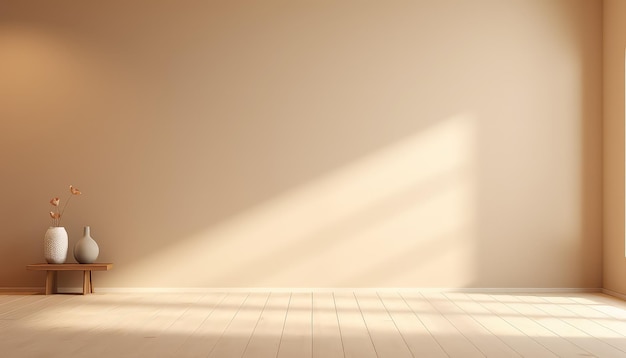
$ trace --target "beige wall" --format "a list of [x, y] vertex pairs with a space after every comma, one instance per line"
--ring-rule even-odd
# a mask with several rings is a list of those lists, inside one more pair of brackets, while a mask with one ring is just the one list
[[624, 101], [625, 95], [624, 91], [626, 35], [626, 2], [607, 0], [604, 4], [604, 55], [603, 59], [604, 67], [604, 199], [604, 205], [603, 288], [626, 295], [626, 271], [624, 219], [624, 189], [625, 185], [624, 176]]
[[[73, 245], [86, 224], [101, 247], [101, 260], [115, 262], [115, 270], [97, 277], [99, 287], [601, 287], [602, 171], [601, 117], [602, 3], [588, 0], [372, 1], [66, 1], [4, 1], [0, 6], [0, 159], [2, 165], [0, 259], [0, 287], [30, 287], [42, 285], [42, 273], [24, 271], [25, 264], [42, 260], [42, 238], [47, 226], [48, 199], [72, 183], [86, 193], [69, 205], [64, 222]], [[62, 285], [76, 285], [78, 278], [70, 277]]]

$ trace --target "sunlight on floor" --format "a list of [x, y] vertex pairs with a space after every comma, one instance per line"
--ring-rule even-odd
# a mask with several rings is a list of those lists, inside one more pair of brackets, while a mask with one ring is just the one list
[[601, 294], [572, 294], [564, 295], [534, 294], [528, 295], [399, 291], [309, 292], [257, 292], [150, 294], [97, 294], [89, 296], [0, 296], [0, 342], [10, 353], [21, 354], [39, 352], [52, 346], [67, 354], [94, 352], [116, 354], [143, 352], [164, 356], [175, 356], [194, 353], [242, 356], [243, 352], [253, 355], [256, 350], [285, 351], [333, 350], [337, 352], [354, 349], [402, 351], [428, 349], [452, 355], [457, 349], [474, 349], [477, 356], [502, 356], [517, 355], [538, 357], [570, 354], [618, 357], [626, 354], [626, 323], [620, 317], [626, 316], [626, 303]]
[[202, 334], [221, 336], [226, 328], [230, 336], [249, 335], [259, 320], [275, 321], [279, 327], [296, 326], [307, 331], [314, 326], [320, 329], [336, 328], [339, 322], [343, 333], [361, 329], [365, 321], [368, 329], [390, 334], [397, 331], [404, 320], [411, 334], [441, 336], [454, 335], [465, 328], [471, 329], [474, 335], [547, 338], [554, 337], [556, 332], [569, 338], [614, 338], [624, 339], [622, 328], [626, 328], [626, 304], [622, 301], [612, 301], [603, 296], [590, 294], [571, 295], [510, 295], [432, 292], [362, 292], [313, 293], [273, 293], [267, 292], [160, 294], [110, 294], [72, 297], [60, 296], [45, 297], [31, 296], [25, 299], [32, 301], [30, 309], [44, 303], [50, 306], [35, 313], [0, 311], [0, 323], [18, 320], [20, 329], [43, 331], [54, 329], [95, 334], [179, 335], [188, 336], [201, 329]]

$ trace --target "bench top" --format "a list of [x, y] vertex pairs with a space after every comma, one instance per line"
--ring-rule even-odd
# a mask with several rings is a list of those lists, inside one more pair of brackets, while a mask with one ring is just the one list
[[113, 263], [94, 263], [88, 264], [70, 263], [58, 264], [38, 263], [36, 264], [30, 264], [25, 267], [29, 270], [59, 271], [107, 271], [113, 268]]

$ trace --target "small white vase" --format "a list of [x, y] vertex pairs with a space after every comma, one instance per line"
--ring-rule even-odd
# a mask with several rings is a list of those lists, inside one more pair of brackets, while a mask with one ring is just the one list
[[90, 227], [85, 225], [84, 230], [83, 237], [77, 241], [74, 247], [74, 257], [78, 263], [85, 264], [89, 264], [95, 262], [99, 254], [99, 248], [96, 242], [90, 235]]
[[68, 249], [68, 235], [66, 229], [63, 227], [49, 227], [44, 236], [44, 257], [47, 263], [54, 264], [61, 264], [66, 261]]

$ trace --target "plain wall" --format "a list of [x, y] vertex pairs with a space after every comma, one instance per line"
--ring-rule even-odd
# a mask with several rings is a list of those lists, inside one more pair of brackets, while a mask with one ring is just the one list
[[625, 103], [624, 78], [626, 39], [626, 2], [617, 0], [606, 0], [604, 4], [604, 53], [603, 61], [604, 71], [603, 101], [604, 133], [604, 208], [603, 287], [614, 292], [626, 294], [626, 264], [625, 251], [624, 188], [626, 184], [624, 176], [624, 124], [625, 118], [624, 109]]
[[[0, 219], [0, 287], [41, 287], [44, 274], [25, 271], [25, 264], [43, 261], [42, 238], [48, 226], [49, 199], [55, 195], [65, 200], [69, 183], [85, 192], [71, 201], [63, 218], [73, 246], [87, 224], [100, 247], [100, 261], [115, 263], [114, 271], [94, 274], [97, 288], [170, 287], [601, 287], [602, 276], [602, 1], [577, 0], [377, 1], [28, 1], [0, 1], [0, 161], [2, 168]], [[61, 285], [76, 286], [80, 277], [63, 276]]]

